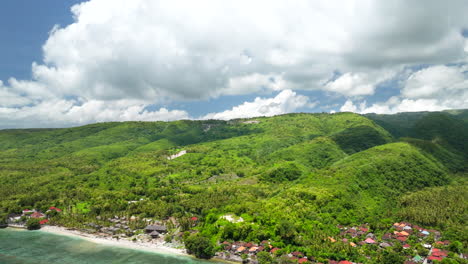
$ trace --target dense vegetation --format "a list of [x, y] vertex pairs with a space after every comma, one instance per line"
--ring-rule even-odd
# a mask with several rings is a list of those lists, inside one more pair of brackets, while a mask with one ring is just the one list
[[[52, 223], [80, 227], [100, 216], [135, 216], [159, 219], [177, 218], [182, 232], [192, 228], [185, 219], [196, 215], [201, 221], [194, 229], [199, 233], [184, 237], [187, 247], [199, 257], [210, 257], [217, 243], [224, 241], [255, 241], [270, 240], [275, 247], [280, 247], [286, 252], [297, 250], [325, 259], [344, 259], [372, 263], [383, 263], [401, 258], [397, 248], [371, 253], [329, 242], [327, 237], [339, 234], [338, 225], [357, 225], [368, 223], [377, 234], [396, 221], [408, 221], [447, 231], [449, 239], [467, 244], [466, 215], [468, 140], [467, 111], [433, 113], [404, 113], [396, 115], [360, 115], [349, 113], [325, 114], [293, 114], [249, 120], [215, 121], [136, 122], [94, 124], [76, 128], [9, 130], [0, 131], [0, 219], [27, 208], [34, 208], [44, 211], [51, 206], [63, 208], [65, 212], [52, 218]], [[229, 221], [222, 217], [227, 214], [244, 219], [237, 222]], [[175, 159], [166, 158], [185, 149], [188, 153]], [[363, 255], [371, 255], [373, 260], [369, 260]]]

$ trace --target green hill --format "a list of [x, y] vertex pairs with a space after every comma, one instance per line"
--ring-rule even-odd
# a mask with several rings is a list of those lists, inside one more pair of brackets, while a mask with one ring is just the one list
[[[430, 211], [432, 204], [443, 198], [446, 188], [460, 194], [466, 194], [466, 177], [468, 152], [468, 130], [466, 110], [448, 112], [428, 113], [403, 113], [395, 115], [360, 115], [349, 113], [325, 114], [293, 114], [226, 121], [209, 120], [199, 121], [102, 123], [73, 128], [51, 129], [0, 130], [0, 219], [26, 208], [34, 208], [44, 211], [51, 206], [63, 208], [64, 213], [51, 219], [52, 223], [74, 227], [85, 227], [87, 223], [96, 222], [96, 215], [104, 219], [115, 215], [163, 220], [174, 219], [180, 224], [178, 232], [188, 228], [184, 221], [194, 215], [201, 220], [193, 229], [214, 243], [225, 240], [260, 241], [268, 239], [277, 246], [290, 250], [302, 250], [325, 259], [351, 258], [356, 261], [368, 261], [356, 249], [339, 247], [328, 242], [327, 236], [336, 236], [339, 232], [337, 225], [359, 225], [367, 223], [378, 233], [381, 227], [397, 221], [406, 220], [444, 230], [463, 229], [466, 203], [446, 202], [435, 217]], [[243, 218], [244, 222], [232, 223], [220, 217], [227, 214]], [[437, 193], [437, 199], [418, 200], [433, 192]], [[463, 240], [466, 235], [461, 232], [453, 238]], [[172, 159], [168, 158], [177, 153], [187, 153]], [[452, 196], [449, 201], [457, 200]]]

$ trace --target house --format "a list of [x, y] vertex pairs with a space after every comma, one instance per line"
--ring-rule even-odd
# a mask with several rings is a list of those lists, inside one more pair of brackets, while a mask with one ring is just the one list
[[392, 237], [391, 233], [387, 233], [382, 236], [382, 240], [390, 240]]
[[49, 220], [48, 219], [44, 219], [40, 221], [39, 224], [43, 225], [49, 222]]
[[406, 241], [408, 238], [404, 236], [398, 236], [396, 239], [402, 242], [406, 242]]
[[403, 231], [399, 233], [399, 235], [404, 236], [409, 236], [409, 233], [405, 231]]
[[298, 261], [299, 264], [306, 263], [308, 263], [308, 259], [306, 258], [300, 258]]
[[345, 260], [341, 260], [343, 261], [339, 261], [338, 264], [354, 264], [352, 262]]
[[370, 244], [375, 244], [376, 243], [375, 240], [374, 240], [371, 238], [366, 238], [368, 239], [364, 240], [365, 243]]
[[160, 235], [161, 234], [157, 231], [152, 231], [149, 235], [153, 238], [158, 238]]
[[149, 225], [145, 227], [145, 231], [148, 233], [150, 233], [154, 231], [157, 231], [159, 233], [165, 233], [167, 232], [167, 228], [165, 226], [157, 225]]
[[392, 246], [388, 243], [384, 242], [382, 243], [380, 243], [379, 246], [383, 248], [391, 247]]
[[354, 247], [358, 246], [354, 243], [352, 242], [348, 243], [350, 244], [350, 246]]
[[293, 252], [290, 254], [296, 257], [302, 257], [305, 255], [301, 252], [296, 251], [294, 252]]
[[442, 251], [438, 251], [436, 252], [432, 252], [432, 254], [430, 255], [437, 257], [447, 257], [448, 254], [446, 252]]
[[20, 220], [22, 216], [23, 215], [17, 214], [16, 214], [12, 213], [14, 214], [9, 214], [8, 217], [8, 223], [13, 223], [19, 221], [20, 221]]
[[408, 249], [411, 247], [409, 244], [405, 244], [404, 246], [403, 244], [403, 248]]
[[441, 257], [430, 256], [426, 259], [430, 261], [431, 264], [433, 261], [434, 260], [441, 261], [444, 259]]
[[250, 254], [251, 253], [255, 253], [259, 251], [259, 247], [254, 246], [252, 247], [248, 250]]
[[40, 218], [44, 218], [46, 215], [42, 213], [38, 212], [35, 212], [31, 214], [30, 217], [33, 218], [39, 219]]
[[414, 257], [413, 258], [414, 263], [415, 262], [419, 262], [423, 261], [423, 258], [421, 256], [417, 255]]
[[276, 248], [271, 249], [270, 252], [270, 253], [274, 254], [279, 250], [281, 249], [274, 247]]
[[244, 253], [242, 252], [246, 251], [246, 247], [242, 246], [240, 247], [236, 250], [238, 253]]
[[53, 207], [48, 208], [50, 209], [45, 212], [55, 211], [58, 212], [62, 212], [62, 210], [58, 208], [51, 206]]
[[34, 210], [24, 209], [22, 212], [23, 215], [30, 214], [34, 213], [36, 211]]

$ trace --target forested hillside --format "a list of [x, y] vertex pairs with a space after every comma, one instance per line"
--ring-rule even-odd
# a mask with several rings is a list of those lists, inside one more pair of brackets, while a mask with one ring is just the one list
[[[468, 132], [468, 110], [446, 112], [424, 113], [404, 113], [393, 115], [360, 115], [351, 113], [321, 114], [293, 114], [226, 121], [131, 122], [94, 124], [76, 128], [7, 130], [0, 131], [0, 220], [29, 207], [45, 211], [51, 206], [62, 208], [64, 213], [51, 217], [51, 224], [82, 228], [89, 223], [104, 219], [115, 216], [171, 220], [169, 240], [184, 240], [188, 245], [194, 239], [205, 239], [221, 252], [221, 242], [251, 241], [257, 243], [266, 240], [280, 250], [276, 255], [298, 251], [322, 261], [347, 259], [365, 263], [385, 263], [396, 256], [413, 255], [401, 250], [401, 245], [378, 250], [369, 246], [355, 247], [331, 241], [330, 237], [338, 237], [341, 232], [339, 226], [367, 226], [376, 235], [381, 235], [396, 222], [404, 221], [443, 231], [443, 239], [460, 242], [467, 248], [468, 234], [466, 227], [467, 214]], [[243, 221], [228, 221], [226, 215]], [[188, 219], [196, 219], [197, 223], [187, 224]], [[452, 256], [453, 261], [460, 261], [457, 256]]]

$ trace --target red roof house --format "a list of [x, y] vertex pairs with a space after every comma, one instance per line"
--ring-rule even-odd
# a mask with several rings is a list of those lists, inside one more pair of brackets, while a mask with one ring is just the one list
[[298, 263], [301, 263], [299, 264], [304, 263], [308, 263], [308, 259], [306, 258], [300, 258], [298, 261]]
[[368, 232], [369, 229], [368, 228], [360, 227], [359, 230], [363, 232]]
[[54, 210], [58, 212], [62, 212], [62, 210], [58, 208], [54, 207], [50, 207], [49, 209], [50, 211]]
[[41, 220], [39, 223], [42, 225], [43, 225], [49, 222], [49, 220], [45, 219]]
[[446, 257], [448, 254], [446, 252], [440, 251], [435, 251], [437, 252], [432, 252], [432, 256], [439, 257]]
[[43, 218], [46, 216], [42, 213], [38, 212], [33, 212], [35, 213], [31, 214], [31, 218]]
[[301, 257], [305, 255], [301, 252], [296, 251], [294, 252], [293, 252], [290, 254], [296, 257]]
[[405, 242], [408, 238], [404, 236], [400, 236], [396, 238], [398, 240], [402, 242]]
[[441, 261], [444, 259], [441, 257], [430, 256], [429, 258], [428, 256], [428, 260], [432, 260], [430, 261], [435, 260]]
[[279, 250], [281, 249], [274, 247], [276, 248], [271, 249], [271, 251], [270, 252], [274, 254], [274, 253]]
[[370, 244], [375, 244], [376, 243], [373, 239], [369, 238], [365, 239], [367, 240], [364, 240], [365, 243]]

